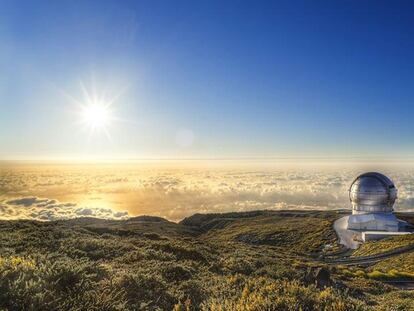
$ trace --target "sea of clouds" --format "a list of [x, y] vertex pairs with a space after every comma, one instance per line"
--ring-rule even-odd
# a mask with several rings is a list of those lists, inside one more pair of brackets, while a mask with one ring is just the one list
[[[316, 209], [321, 210], [350, 208], [348, 193], [349, 185], [362, 170], [353, 168], [320, 168], [316, 167], [298, 168], [227, 168], [166, 168], [134, 166], [3, 166], [0, 169], [0, 219], [22, 219], [53, 220], [80, 217], [95, 217], [111, 219], [124, 219], [131, 216], [144, 214], [160, 216], [176, 221], [196, 213], [204, 213], [266, 209], [276, 210], [283, 209]], [[385, 173], [393, 179], [399, 191], [399, 198], [396, 206], [396, 210], [411, 210], [414, 202], [414, 169], [410, 168], [385, 170]]]

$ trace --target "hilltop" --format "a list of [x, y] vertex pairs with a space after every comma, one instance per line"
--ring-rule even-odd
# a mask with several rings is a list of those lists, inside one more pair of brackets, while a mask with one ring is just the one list
[[[159, 217], [141, 216], [123, 220], [107, 220], [88, 218], [49, 222], [25, 221], [0, 221], [0, 309], [11, 310], [229, 310], [380, 310], [413, 310], [414, 292], [401, 290], [387, 281], [414, 279], [414, 252], [408, 251], [379, 260], [372, 256], [414, 245], [413, 236], [368, 243], [352, 254], [337, 243], [337, 238], [332, 226], [334, 221], [349, 212], [345, 211], [255, 211], [253, 212], [214, 214], [196, 214], [177, 223]], [[400, 214], [400, 218], [413, 222], [413, 214]]]

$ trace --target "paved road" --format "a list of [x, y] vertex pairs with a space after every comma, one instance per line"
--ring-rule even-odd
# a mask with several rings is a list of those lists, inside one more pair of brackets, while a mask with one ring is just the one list
[[386, 252], [369, 256], [351, 257], [347, 257], [325, 258], [321, 260], [329, 264], [344, 265], [368, 265], [373, 264], [379, 261], [408, 252], [414, 251], [414, 245], [410, 245], [405, 247]]
[[396, 287], [403, 290], [414, 290], [414, 281], [383, 281], [383, 282]]
[[[409, 246], [397, 249], [387, 252], [370, 256], [352, 257], [342, 257], [344, 256], [333, 258], [327, 258], [323, 259], [324, 262], [330, 264], [337, 265], [356, 266], [354, 265], [364, 266], [368, 266], [385, 259], [405, 253], [414, 251], [414, 245]], [[383, 282], [396, 287], [402, 290], [414, 290], [414, 281], [383, 281]]]

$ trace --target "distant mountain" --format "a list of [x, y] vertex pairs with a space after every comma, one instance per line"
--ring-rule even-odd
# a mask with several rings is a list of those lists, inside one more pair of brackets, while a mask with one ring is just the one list
[[143, 216], [132, 217], [127, 220], [127, 222], [163, 222], [165, 223], [170, 222], [164, 218], [155, 216], [141, 215]]

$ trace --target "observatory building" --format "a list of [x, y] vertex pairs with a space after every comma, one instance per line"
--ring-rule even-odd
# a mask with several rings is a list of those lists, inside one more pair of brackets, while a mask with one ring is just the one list
[[369, 230], [395, 232], [399, 230], [400, 222], [395, 216], [393, 212], [393, 206], [397, 197], [397, 190], [393, 182], [387, 177], [381, 173], [370, 172], [358, 176], [353, 182], [349, 190], [349, 196], [352, 206], [352, 214], [348, 219], [348, 224], [347, 228], [351, 230]]
[[394, 204], [397, 198], [397, 190], [394, 184], [389, 178], [382, 174], [374, 172], [369, 172], [360, 175], [353, 181], [349, 189], [349, 196], [352, 207], [352, 215], [346, 216], [336, 221], [334, 225], [342, 244], [344, 244], [351, 248], [356, 248], [360, 242], [364, 242], [368, 240], [374, 240], [396, 235], [408, 234], [411, 232], [406, 232], [409, 225], [404, 221], [397, 219], [394, 213]]

